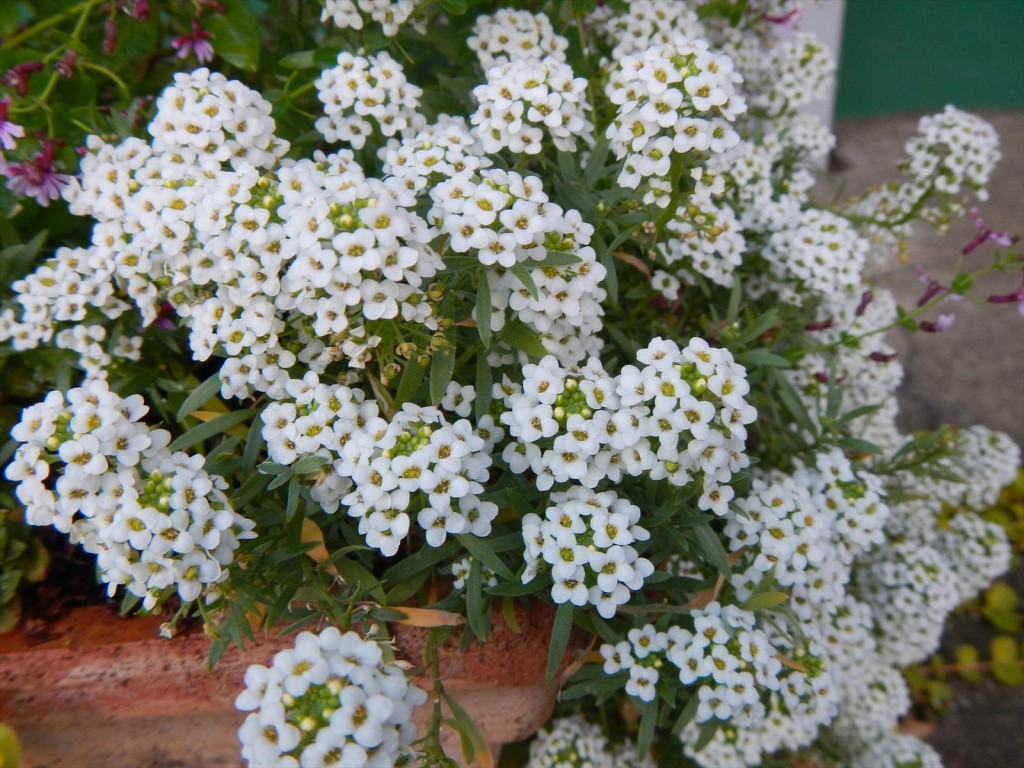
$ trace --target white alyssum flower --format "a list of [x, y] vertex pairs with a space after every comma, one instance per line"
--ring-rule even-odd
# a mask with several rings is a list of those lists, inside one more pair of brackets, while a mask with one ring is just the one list
[[472, 34], [466, 41], [467, 46], [476, 53], [484, 72], [513, 60], [538, 62], [549, 57], [554, 60], [565, 61], [565, 51], [568, 47], [568, 40], [555, 32], [547, 15], [543, 13], [533, 13], [523, 10], [500, 8], [493, 14], [481, 14], [475, 21]]
[[186, 603], [215, 593], [216, 585], [224, 581], [240, 540], [254, 537], [253, 522], [234, 512], [225, 493], [226, 480], [203, 470], [203, 456], [168, 451], [169, 433], [151, 429], [141, 420], [148, 410], [139, 395], [122, 398], [110, 390], [104, 379], [94, 379], [66, 394], [53, 393], [43, 402], [26, 409], [11, 435], [21, 444], [4, 474], [18, 485], [14, 493], [26, 507], [26, 519], [33, 525], [52, 525], [96, 556], [99, 572], [111, 595], [122, 585], [150, 610], [165, 599], [171, 586]]
[[393, 765], [414, 755], [413, 743], [416, 738], [416, 727], [412, 720], [414, 709], [426, 701], [426, 693], [410, 683], [401, 667], [386, 658], [380, 644], [351, 631], [343, 633], [331, 626], [318, 633], [303, 632], [296, 636], [295, 648], [277, 652], [270, 667], [251, 665], [245, 675], [246, 688], [236, 699], [236, 708], [250, 713], [238, 732], [246, 765], [258, 766], [284, 764], [351, 766]]

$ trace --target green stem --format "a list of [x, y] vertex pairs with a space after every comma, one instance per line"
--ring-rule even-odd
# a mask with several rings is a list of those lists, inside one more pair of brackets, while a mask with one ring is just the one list
[[93, 7], [101, 4], [105, 0], [86, 0], [70, 7], [59, 13], [47, 18], [8, 38], [0, 46], [0, 50], [5, 51], [14, 49], [24, 41], [74, 15], [84, 9], [87, 16]]
[[113, 71], [103, 66], [87, 61], [81, 61], [79, 64], [85, 69], [91, 70], [103, 75], [113, 82], [120, 92], [123, 99], [127, 102], [131, 100], [131, 94], [129, 89], [125, 82]]

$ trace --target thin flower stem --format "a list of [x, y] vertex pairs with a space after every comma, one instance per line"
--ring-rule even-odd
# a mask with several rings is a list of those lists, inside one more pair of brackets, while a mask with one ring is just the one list
[[14, 49], [24, 41], [74, 15], [85, 8], [86, 18], [93, 8], [101, 4], [105, 0], [86, 0], [68, 8], [61, 12], [45, 19], [6, 39], [0, 47], [0, 52]]
[[103, 75], [113, 82], [120, 92], [122, 97], [126, 101], [130, 101], [131, 97], [130, 91], [126, 83], [113, 71], [105, 67], [88, 61], [83, 60], [78, 63], [85, 69], [97, 72], [99, 74]]

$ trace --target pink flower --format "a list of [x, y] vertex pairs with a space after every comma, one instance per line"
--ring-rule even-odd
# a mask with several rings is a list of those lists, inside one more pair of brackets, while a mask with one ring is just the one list
[[991, 303], [1017, 303], [1020, 314], [1024, 317], [1024, 278], [1022, 278], [1021, 286], [1017, 291], [1008, 294], [991, 296], [987, 299]]
[[39, 205], [46, 207], [50, 201], [58, 199], [61, 191], [71, 180], [70, 176], [56, 171], [53, 165], [53, 143], [48, 140], [43, 142], [43, 150], [31, 159], [17, 163], [4, 163], [1, 170], [8, 178], [8, 188], [16, 195], [34, 198]]
[[964, 255], [969, 254], [984, 242], [990, 240], [1003, 247], [1007, 247], [1016, 242], [1019, 238], [1011, 237], [1008, 233], [991, 230], [981, 217], [977, 208], [971, 208], [969, 214], [978, 231], [977, 235], [961, 250]]
[[176, 37], [172, 42], [173, 47], [177, 49], [178, 58], [185, 58], [192, 52], [200, 64], [211, 62], [214, 56], [214, 49], [209, 40], [212, 34], [200, 28], [198, 18], [193, 18], [191, 24], [193, 34]]
[[955, 320], [955, 315], [951, 313], [940, 315], [936, 321], [921, 321], [919, 324], [920, 329], [926, 332], [933, 333], [942, 332], [949, 329], [953, 324]]
[[7, 97], [0, 99], [0, 148], [7, 150], [15, 149], [16, 143], [15, 139], [24, 137], [24, 128], [7, 120], [8, 109], [11, 102]]
[[11, 68], [4, 74], [3, 81], [4, 84], [16, 90], [19, 95], [23, 97], [27, 94], [29, 82], [31, 75], [42, 70], [45, 67], [41, 61], [32, 61], [19, 64]]

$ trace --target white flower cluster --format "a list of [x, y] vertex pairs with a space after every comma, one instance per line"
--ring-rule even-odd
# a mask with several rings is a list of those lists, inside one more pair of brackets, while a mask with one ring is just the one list
[[918, 133], [906, 142], [907, 157], [899, 166], [909, 180], [901, 182], [891, 182], [869, 192], [853, 203], [848, 212], [859, 218], [858, 225], [867, 237], [878, 243], [876, 251], [889, 257], [899, 252], [901, 242], [910, 235], [913, 218], [921, 218], [942, 232], [948, 227], [952, 217], [962, 214], [971, 196], [983, 201], [988, 199], [986, 186], [994, 168], [1001, 158], [998, 135], [992, 125], [974, 115], [948, 105], [942, 113], [922, 117], [918, 125]]
[[[440, 232], [449, 236], [447, 246], [453, 253], [473, 255], [485, 266], [493, 268], [487, 271], [491, 308], [490, 327], [495, 333], [505, 327], [507, 310], [538, 333], [545, 348], [565, 364], [573, 364], [600, 352], [601, 302], [607, 295], [601, 284], [607, 273], [589, 244], [594, 230], [575, 210], [565, 211], [548, 199], [538, 178], [496, 169], [484, 169], [475, 174], [461, 173], [438, 183], [429, 190], [433, 205], [427, 215]], [[474, 307], [473, 319], [480, 320]], [[551, 251], [558, 261], [551, 263]]]
[[692, 200], [678, 207], [675, 215], [666, 225], [667, 237], [659, 243], [659, 251], [670, 270], [683, 274], [691, 284], [695, 275], [700, 275], [719, 285], [730, 287], [733, 283], [733, 272], [740, 266], [746, 247], [746, 242], [735, 213], [728, 203], [708, 198], [700, 201]]
[[732, 552], [750, 547], [750, 565], [744, 570], [737, 569], [732, 579], [740, 599], [745, 599], [769, 572], [781, 586], [791, 588], [793, 608], [802, 619], [809, 620], [820, 612], [831, 614], [843, 599], [854, 558], [884, 541], [883, 528], [889, 516], [889, 508], [882, 500], [881, 481], [868, 473], [855, 474], [850, 463], [838, 449], [816, 455], [814, 468], [802, 468], [794, 476], [774, 478], [771, 484], [756, 477], [751, 494], [735, 501], [736, 512], [729, 514], [725, 534]]
[[530, 743], [529, 756], [526, 768], [607, 768], [612, 765], [621, 768], [654, 768], [655, 762], [652, 756], [646, 755], [638, 759], [635, 744], [628, 738], [616, 747], [611, 744], [598, 725], [588, 722], [578, 715], [551, 719]]
[[745, 453], [746, 425], [756, 420], [756, 411], [743, 398], [749, 390], [744, 367], [736, 364], [728, 350], [710, 347], [703, 339], [693, 338], [682, 350], [674, 341], [656, 338], [636, 355], [643, 368], [627, 364], [617, 376], [610, 376], [594, 357], [581, 369], [563, 369], [552, 356], [523, 367], [523, 385], [502, 393], [505, 411], [500, 417], [515, 440], [507, 445], [502, 456], [515, 473], [531, 470], [541, 491], [571, 480], [593, 489], [605, 478], [617, 483], [623, 476], [648, 476], [683, 488], [692, 484], [702, 491], [697, 506], [723, 516], [734, 493], [728, 484], [734, 474], [750, 463]]
[[887, 662], [902, 666], [921, 661], [938, 646], [946, 617], [957, 605], [958, 591], [954, 576], [945, 561], [945, 557], [930, 546], [909, 542], [902, 542], [877, 550], [856, 571], [855, 591], [858, 597], [871, 606], [875, 617], [879, 652]]
[[838, 717], [828, 727], [848, 751], [855, 753], [894, 732], [900, 719], [910, 707], [911, 701], [908, 687], [902, 673], [898, 668], [873, 657], [856, 666], [848, 665], [843, 678], [843, 698]]
[[914, 737], [904, 734], [890, 733], [884, 737], [877, 739], [851, 761], [850, 768], [943, 768], [941, 757], [930, 745]]
[[[412, 15], [416, 9], [416, 0], [324, 0], [324, 8], [321, 14], [321, 22], [331, 21], [339, 29], [363, 29], [366, 22], [364, 16], [381, 25], [383, 33], [390, 37], [397, 35], [399, 29]], [[419, 24], [414, 24], [420, 31], [424, 31]]]
[[705, 40], [677, 40], [666, 46], [653, 46], [639, 53], [624, 57], [610, 76], [607, 88], [608, 98], [618, 109], [606, 133], [616, 157], [626, 161], [617, 181], [624, 188], [635, 189], [646, 183], [644, 203], [667, 207], [677, 181], [675, 157], [688, 153], [700, 153], [705, 156], [721, 153], [738, 144], [741, 139], [730, 123], [746, 110], [745, 100], [736, 91], [736, 84], [742, 80], [729, 57], [710, 51]]
[[607, 4], [594, 11], [590, 18], [598, 35], [612, 46], [611, 61], [618, 61], [629, 55], [635, 54], [655, 45], [669, 45], [680, 39], [687, 40], [706, 38], [706, 31], [692, 5], [684, 0], [633, 0], [629, 3], [628, 12], [616, 13]]
[[810, 209], [801, 212], [773, 233], [762, 253], [769, 265], [771, 272], [766, 281], [766, 287], [777, 292], [782, 300], [795, 304], [802, 303], [817, 296], [831, 297], [837, 294], [848, 294], [862, 285], [862, 275], [870, 245], [861, 237], [850, 223], [838, 215], [820, 209]]
[[526, 568], [521, 576], [524, 584], [533, 580], [539, 571], [541, 560], [549, 565], [553, 582], [551, 594], [555, 603], [571, 602], [575, 606], [594, 605], [601, 616], [608, 619], [615, 615], [619, 606], [628, 602], [632, 593], [641, 589], [645, 579], [654, 572], [654, 564], [639, 555], [633, 544], [650, 539], [650, 533], [639, 524], [641, 509], [613, 491], [598, 493], [582, 486], [572, 486], [567, 491], [552, 493], [543, 519], [532, 512], [523, 517], [522, 522]]
[[[709, 743], [700, 752], [693, 749], [701, 728], [696, 718], [678, 734], [687, 756], [705, 768], [744, 768], [761, 764], [765, 757], [781, 750], [794, 750], [813, 741], [821, 727], [835, 716], [839, 693], [839, 689], [823, 650], [815, 640], [808, 640], [805, 646], [794, 646], [778, 632], [766, 635], [770, 644], [767, 651], [776, 662], [780, 653], [792, 668], [784, 666], [773, 676], [766, 676], [767, 684], [763, 683], [757, 702], [736, 706], [736, 695], [729, 688], [719, 685], [714, 693], [705, 694], [721, 713], [731, 710], [730, 720], [717, 730]], [[734, 638], [727, 647], [739, 649], [738, 660], [742, 665], [751, 654]], [[697, 694], [712, 689], [710, 680]], [[725, 655], [712, 659], [716, 665]]]
[[133, 595], [143, 598], [144, 608], [152, 609], [175, 590], [184, 602], [195, 600], [225, 579], [240, 539], [253, 538], [253, 522], [235, 513], [224, 493], [226, 481], [203, 470], [204, 457], [167, 450], [171, 437], [165, 430], [151, 430], [141, 419], [149, 411], [138, 394], [124, 399], [110, 390], [104, 380], [93, 380], [64, 394], [52, 391], [44, 401], [26, 409], [11, 435], [20, 445], [4, 476], [17, 484], [16, 495], [25, 507], [27, 522], [33, 525], [51, 525], [97, 556], [98, 569], [111, 594], [122, 584]]
[[[497, 505], [480, 499], [489, 476], [493, 446], [504, 435], [487, 416], [476, 427], [465, 417], [449, 423], [440, 409], [405, 404], [389, 423], [381, 417], [376, 401], [364, 399], [363, 392], [340, 385], [322, 385], [312, 373], [303, 380], [293, 380], [288, 386], [289, 397], [269, 404], [263, 414], [263, 433], [271, 460], [289, 466], [304, 456], [321, 455], [330, 463], [330, 471], [321, 476], [311, 492], [326, 512], [335, 512], [341, 503], [349, 516], [359, 518], [359, 530], [369, 545], [392, 557], [410, 530], [410, 513], [415, 515], [429, 545], [440, 546], [449, 534], [469, 533], [486, 537], [497, 514]], [[449, 404], [467, 414], [473, 399], [472, 387], [463, 387], [457, 399], [450, 388]]]
[[416, 195], [428, 187], [433, 187], [443, 180], [464, 173], [473, 173], [492, 164], [485, 156], [480, 142], [470, 131], [464, 118], [441, 115], [436, 121], [420, 129], [415, 135], [401, 140], [393, 139], [378, 154], [382, 162], [386, 183], [399, 185]]
[[752, 62], [753, 66], [742, 70], [748, 80], [745, 91], [752, 106], [773, 114], [806, 105], [826, 95], [834, 79], [835, 63], [829, 52], [813, 34], [800, 33], [789, 37], [777, 37], [775, 42], [764, 55]]
[[385, 51], [369, 56], [359, 56], [343, 50], [338, 56], [337, 65], [323, 71], [314, 84], [320, 100], [324, 106], [324, 116], [317, 120], [315, 126], [328, 142], [346, 142], [356, 149], [361, 148], [376, 130], [385, 137], [391, 137], [419, 127], [422, 118], [418, 111], [422, 89], [408, 82], [402, 66]]
[[467, 46], [478, 55], [482, 69], [486, 71], [514, 60], [538, 62], [546, 58], [564, 62], [568, 41], [555, 32], [547, 15], [543, 13], [534, 14], [524, 10], [501, 8], [493, 14], [483, 14], [477, 17], [473, 27], [473, 33], [466, 41]]
[[107, 261], [101, 251], [95, 248], [58, 248], [52, 257], [25, 278], [14, 281], [11, 286], [21, 310], [19, 318], [11, 307], [0, 312], [0, 344], [9, 343], [16, 350], [33, 349], [52, 341], [56, 347], [76, 352], [87, 379], [105, 378], [114, 356], [131, 360], [139, 360], [142, 338], [120, 334], [113, 338], [102, 322], [119, 318], [131, 306], [116, 296], [112, 279], [115, 265]]
[[426, 693], [409, 682], [402, 668], [385, 658], [380, 645], [351, 631], [342, 634], [337, 628], [329, 627], [317, 634], [303, 632], [297, 635], [294, 648], [277, 652], [270, 667], [251, 665], [245, 673], [245, 689], [236, 699], [236, 708], [250, 713], [239, 730], [243, 758], [248, 766], [294, 768], [313, 766], [337, 766], [347, 768], [387, 768], [415, 756], [416, 727], [412, 720], [414, 709], [426, 701]]
[[470, 119], [486, 151], [494, 154], [505, 148], [515, 154], [535, 155], [541, 153], [545, 136], [549, 136], [557, 149], [568, 152], [576, 151], [578, 136], [585, 144], [593, 144], [593, 127], [586, 114], [590, 107], [586, 99], [587, 80], [575, 77], [569, 64], [553, 58], [546, 58], [539, 61], [515, 59], [487, 70], [487, 82], [473, 89], [473, 95], [479, 106]]

